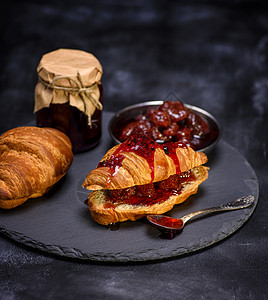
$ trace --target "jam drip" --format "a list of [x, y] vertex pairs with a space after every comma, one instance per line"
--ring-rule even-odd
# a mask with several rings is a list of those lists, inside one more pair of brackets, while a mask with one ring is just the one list
[[139, 205], [146, 206], [150, 206], [155, 204], [159, 204], [165, 202], [170, 196], [174, 195], [178, 195], [181, 193], [182, 185], [188, 182], [193, 181], [196, 179], [195, 175], [191, 171], [187, 171], [180, 174], [176, 174], [171, 176], [167, 179], [159, 182], [138, 186], [128, 188], [119, 190], [113, 190], [107, 191], [108, 195], [107, 202], [115, 205], [122, 204], [127, 204], [135, 206]]
[[103, 161], [98, 164], [98, 167], [110, 167], [109, 173], [110, 177], [114, 176], [122, 165], [123, 160], [125, 156], [124, 157], [124, 152], [133, 152], [141, 157], [145, 158], [151, 170], [151, 184], [154, 179], [154, 154], [156, 149], [158, 148], [162, 149], [165, 153], [167, 155], [172, 159], [176, 167], [176, 173], [180, 173], [180, 166], [178, 158], [176, 154], [176, 149], [180, 147], [186, 147], [185, 143], [171, 142], [164, 144], [158, 144], [153, 140], [149, 138], [141, 136], [134, 136], [129, 138], [123, 143], [119, 145], [115, 151], [108, 160]]
[[166, 155], [168, 155], [173, 161], [176, 167], [176, 172], [177, 174], [180, 173], [180, 165], [179, 160], [176, 153], [176, 149], [179, 147], [186, 147], [185, 144], [181, 143], [175, 143], [169, 142], [171, 143], [167, 143], [164, 145], [162, 145], [162, 147]]
[[152, 140], [148, 138], [142, 137], [131, 137], [126, 141], [118, 146], [114, 153], [113, 153], [109, 159], [110, 160], [103, 161], [98, 164], [98, 167], [109, 167], [110, 169], [110, 176], [114, 176], [117, 172], [118, 168], [122, 166], [122, 162], [124, 158], [124, 152], [133, 152], [138, 155], [144, 157], [147, 161], [150, 167], [152, 176], [153, 176], [154, 164], [154, 152], [158, 144], [156, 143]]

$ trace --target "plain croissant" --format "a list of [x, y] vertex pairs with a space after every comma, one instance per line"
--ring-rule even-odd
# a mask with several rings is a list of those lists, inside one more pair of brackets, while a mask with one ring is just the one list
[[27, 199], [39, 197], [46, 193], [51, 187], [65, 175], [71, 164], [73, 159], [72, 146], [70, 140], [64, 133], [52, 128], [43, 128], [26, 126], [12, 129], [4, 133], [0, 138], [0, 208], [9, 209], [13, 208], [24, 203]]
[[[128, 140], [121, 144], [114, 147], [108, 151], [99, 164], [98, 167], [90, 172], [83, 183], [83, 187], [94, 191], [89, 194], [88, 205], [93, 219], [98, 223], [104, 225], [130, 220], [134, 221], [149, 214], [162, 214], [172, 209], [174, 205], [183, 202], [191, 195], [197, 192], [199, 185], [208, 178], [208, 168], [201, 165], [207, 162], [207, 157], [204, 153], [196, 152], [191, 148], [187, 146], [174, 143], [168, 143], [164, 145], [159, 145], [152, 141], [145, 138], [141, 138], [137, 140]], [[165, 200], [160, 202], [158, 198], [161, 193], [161, 188], [165, 189], [177, 179], [179, 182], [174, 193], [170, 192]], [[155, 190], [155, 194], [151, 193], [151, 189]], [[141, 190], [143, 194], [139, 195]], [[188, 180], [184, 178], [191, 178]]]

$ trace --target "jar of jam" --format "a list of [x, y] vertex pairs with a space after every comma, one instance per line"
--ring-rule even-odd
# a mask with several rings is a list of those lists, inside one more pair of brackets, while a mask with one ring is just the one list
[[52, 127], [60, 130], [69, 136], [72, 143], [73, 153], [80, 153], [91, 149], [99, 144], [101, 137], [101, 122], [103, 103], [103, 89], [101, 84], [102, 66], [94, 55], [80, 50], [62, 49], [45, 54], [40, 61], [37, 70], [39, 80], [35, 89], [35, 109], [37, 126], [42, 127]]

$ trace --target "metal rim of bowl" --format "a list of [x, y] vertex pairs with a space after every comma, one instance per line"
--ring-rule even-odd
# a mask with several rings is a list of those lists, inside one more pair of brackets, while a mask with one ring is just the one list
[[[112, 128], [114, 123], [118, 118], [122, 114], [135, 108], [151, 106], [158, 106], [162, 105], [165, 101], [158, 100], [152, 101], [154, 100], [135, 104], [126, 107], [122, 109], [113, 116], [110, 121], [108, 126], [108, 130], [110, 135], [114, 141], [118, 144], [123, 143], [115, 137], [112, 131]], [[218, 121], [217, 120], [213, 115], [201, 108], [192, 105], [186, 104], [184, 102], [184, 106], [189, 109], [197, 112], [204, 115], [215, 123], [219, 133], [218, 136], [213, 143], [206, 147], [199, 150], [196, 151], [198, 152], [209, 152], [217, 144], [221, 137], [221, 128]]]

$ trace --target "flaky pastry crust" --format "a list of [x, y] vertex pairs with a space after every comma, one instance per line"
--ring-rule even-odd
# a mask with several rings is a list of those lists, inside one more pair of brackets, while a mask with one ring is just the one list
[[[111, 175], [109, 167], [99, 167], [91, 171], [86, 178], [82, 186], [90, 190], [111, 189], [123, 189], [128, 187], [150, 183], [152, 179], [151, 173], [152, 171], [146, 159], [143, 157], [133, 152], [123, 152], [124, 158], [122, 165], [116, 172], [117, 173]], [[162, 148], [156, 148], [154, 155], [153, 182], [157, 182], [166, 179], [170, 176], [176, 174], [176, 165], [172, 158], [166, 154]], [[201, 152], [196, 152], [191, 148], [186, 146], [184, 147], [177, 147], [176, 152], [180, 167], [180, 172], [184, 172], [207, 162], [207, 156]], [[101, 161], [107, 161], [120, 145], [117, 145], [108, 151], [102, 159]]]
[[[113, 223], [122, 222], [128, 220], [134, 221], [150, 214], [162, 214], [172, 209], [174, 205], [178, 204], [184, 201], [191, 195], [197, 192], [199, 185], [208, 178], [208, 168], [201, 165], [207, 162], [207, 157], [204, 153], [196, 152], [191, 148], [185, 145], [176, 143], [168, 143], [160, 145], [149, 139], [139, 138], [134, 138], [114, 147], [107, 152], [102, 159], [97, 168], [91, 171], [83, 183], [83, 187], [94, 191], [89, 194], [88, 204], [93, 220], [102, 225], [106, 225]], [[151, 197], [146, 193], [147, 184], [157, 183], [167, 180], [171, 175], [180, 174], [186, 172], [191, 170], [193, 177], [185, 181], [182, 180], [176, 192], [171, 194], [167, 200], [157, 202], [157, 194], [152, 202], [143, 201], [142, 197]], [[135, 187], [138, 190], [145, 192], [137, 202], [127, 202], [128, 194], [122, 198], [120, 193], [129, 193], [127, 188]], [[167, 183], [163, 182], [162, 185], [163, 189]], [[112, 201], [110, 197], [113, 189]]]
[[88, 199], [88, 204], [90, 211], [92, 217], [94, 221], [102, 225], [107, 225], [111, 223], [123, 222], [129, 220], [134, 221], [143, 217], [150, 214], [162, 214], [172, 209], [175, 205], [183, 202], [191, 195], [196, 193], [200, 184], [207, 179], [208, 175], [208, 167], [203, 166], [199, 166], [192, 169], [192, 171], [196, 178], [196, 180], [183, 184], [182, 189], [180, 194], [171, 196], [165, 202], [148, 206], [143, 205], [139, 205], [135, 206], [127, 204], [116, 204], [106, 207], [105, 208], [107, 197], [107, 190], [103, 190], [95, 191], [91, 192]]
[[42, 128], [31, 126], [13, 128], [5, 133], [0, 137], [0, 208], [6, 209], [10, 209], [22, 204], [28, 199], [39, 197], [46, 193], [51, 187], [65, 175], [71, 164], [73, 159], [72, 146], [70, 140], [64, 133], [52, 128]]

